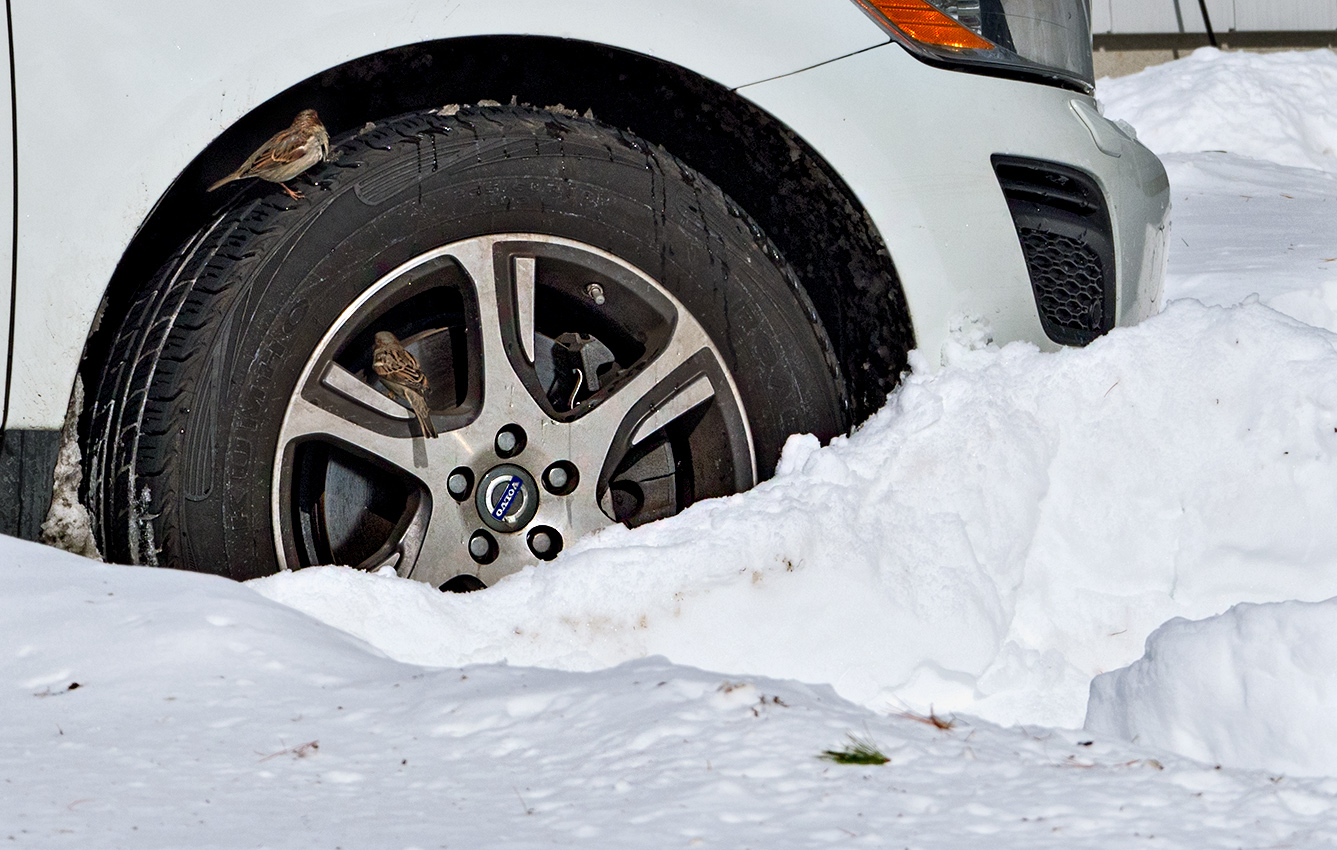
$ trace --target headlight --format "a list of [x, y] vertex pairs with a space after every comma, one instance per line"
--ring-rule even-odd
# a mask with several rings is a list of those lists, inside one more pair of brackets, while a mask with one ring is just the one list
[[917, 57], [934, 64], [1001, 75], [1037, 78], [1090, 93], [1094, 90], [1094, 82], [1088, 0], [854, 0]]

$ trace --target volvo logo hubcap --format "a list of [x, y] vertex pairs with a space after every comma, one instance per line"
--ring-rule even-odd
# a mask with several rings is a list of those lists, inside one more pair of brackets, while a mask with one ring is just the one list
[[476, 490], [475, 503], [480, 518], [489, 528], [502, 533], [520, 532], [532, 520], [538, 508], [539, 498], [539, 489], [533, 476], [523, 468], [513, 464], [501, 464], [488, 471], [481, 479]]

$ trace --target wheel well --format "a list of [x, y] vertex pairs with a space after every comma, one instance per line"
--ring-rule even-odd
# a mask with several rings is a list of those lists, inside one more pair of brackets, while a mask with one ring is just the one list
[[728, 89], [680, 67], [650, 57], [600, 45], [557, 38], [516, 36], [449, 39], [399, 48], [357, 59], [316, 75], [270, 99], [228, 128], [191, 162], [162, 197], [123, 255], [105, 296], [98, 328], [89, 339], [82, 368], [86, 382], [95, 382], [110, 341], [139, 286], [214, 213], [220, 200], [205, 189], [303, 108], [317, 108], [333, 137], [373, 120], [419, 109], [490, 100], [574, 109], [662, 146], [716, 183], [759, 223], [800, 277], [835, 346], [849, 388], [851, 423], [860, 421], [879, 408], [901, 374], [914, 339], [904, 296], [885, 244], [845, 183], [815, 152], [782, 123]]

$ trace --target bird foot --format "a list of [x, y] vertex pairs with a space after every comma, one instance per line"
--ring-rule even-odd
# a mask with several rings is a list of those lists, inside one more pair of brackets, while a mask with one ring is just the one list
[[284, 183], [279, 183], [282, 189], [294, 200], [301, 200], [305, 197], [301, 192], [291, 188]]

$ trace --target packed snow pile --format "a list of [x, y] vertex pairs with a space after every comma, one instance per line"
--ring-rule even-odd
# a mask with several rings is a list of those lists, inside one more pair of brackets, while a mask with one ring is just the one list
[[251, 583], [259, 592], [346, 629], [402, 661], [443, 666], [496, 661], [585, 671], [656, 653], [686, 665], [832, 684], [841, 695], [875, 709], [964, 712], [1002, 723], [1081, 724], [1091, 676], [1136, 660], [1148, 633], [1171, 617], [1213, 615], [1237, 602], [1327, 598], [1337, 593], [1337, 338], [1259, 306], [1225, 309], [1182, 303], [1138, 327], [1118, 330], [1085, 349], [1045, 354], [1028, 345], [956, 351], [954, 366], [910, 376], [885, 409], [854, 434], [820, 450], [810, 438], [791, 439], [776, 479], [744, 495], [700, 504], [674, 518], [632, 531], [616, 526], [581, 542], [553, 562], [511, 577], [483, 593], [456, 596], [407, 581], [331, 568], [283, 574]]
[[1292, 166], [1337, 171], [1337, 54], [1324, 50], [1263, 54], [1221, 51], [1215, 48], [1200, 48], [1184, 60], [1151, 67], [1135, 75], [1098, 80], [1097, 93], [1108, 117], [1128, 121], [1136, 129], [1140, 140], [1158, 154], [1222, 151]]
[[[651, 658], [588, 674], [489, 665], [429, 670], [388, 660], [349, 636], [220, 578], [155, 569], [108, 566], [35, 545], [0, 537], [0, 839], [6, 847], [61, 848], [526, 848], [566, 846], [614, 849], [872, 846], [951, 848], [987, 845], [1002, 850], [1137, 845], [1205, 850], [1255, 846], [1316, 847], [1337, 843], [1337, 780], [1271, 780], [1264, 774], [1222, 771], [1075, 730], [1003, 729], [979, 721], [874, 713], [840, 699], [825, 687], [693, 669]], [[874, 745], [888, 764], [838, 764], [819, 757], [851, 746], [850, 735]]]
[[1260, 605], [1241, 604], [1221, 615], [1196, 622], [1178, 618], [1163, 625], [1148, 638], [1145, 656], [1128, 668], [1098, 676], [1092, 684], [1086, 729], [1178, 752], [1204, 761], [1299, 775], [1330, 775], [1337, 771], [1337, 729], [1332, 720], [1337, 701], [1337, 599], [1319, 603], [1284, 602]]
[[1163, 155], [1171, 183], [1174, 214], [1166, 289], [1168, 298], [1192, 298], [1207, 304], [1231, 305], [1254, 299], [1309, 324], [1337, 332], [1337, 177], [1327, 172], [1290, 167], [1226, 154]]
[[1256, 296], [1263, 303], [1311, 325], [1337, 331], [1337, 55], [1329, 50], [1260, 54], [1226, 52], [1204, 47], [1186, 58], [1122, 78], [1099, 80], [1098, 93], [1108, 117], [1132, 122], [1143, 142], [1162, 156], [1171, 182], [1173, 211], [1166, 299], [1192, 298], [1208, 304], [1234, 305]]

